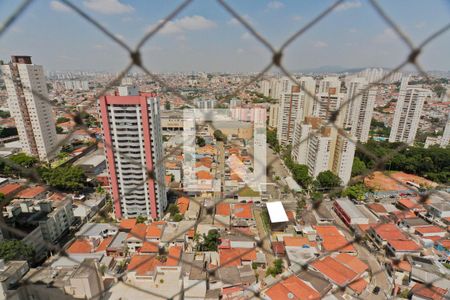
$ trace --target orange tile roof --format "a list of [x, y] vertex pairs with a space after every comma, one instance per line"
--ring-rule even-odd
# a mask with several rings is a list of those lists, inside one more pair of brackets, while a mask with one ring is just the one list
[[240, 248], [231, 248], [229, 249], [220, 249], [219, 252], [219, 256], [220, 266], [240, 266], [242, 261], [252, 261], [256, 260], [256, 249]]
[[35, 197], [41, 194], [46, 191], [46, 188], [43, 186], [33, 186], [35, 187], [30, 187], [23, 190], [18, 193], [15, 197], [17, 198], [30, 199]]
[[135, 219], [123, 219], [120, 221], [119, 228], [122, 229], [126, 229], [131, 230], [136, 224], [137, 220]]
[[95, 252], [99, 252], [106, 251], [107, 247], [109, 246], [113, 239], [113, 237], [111, 236], [106, 238], [99, 244], [99, 245], [95, 251]]
[[165, 184], [168, 185], [170, 184], [172, 177], [170, 175], [166, 175], [165, 178]]
[[394, 224], [381, 224], [375, 227], [374, 228], [375, 232], [384, 240], [386, 241], [395, 240], [408, 240], [408, 237]]
[[0, 188], [0, 193], [7, 197], [15, 193], [22, 188], [22, 185], [18, 183], [7, 183], [7, 184], [1, 187]]
[[284, 280], [276, 284], [264, 293], [269, 297], [274, 300], [288, 300], [297, 299], [301, 300], [320, 299], [321, 297], [320, 293], [307, 284], [302, 280], [294, 275], [292, 275]]
[[146, 229], [146, 238], [151, 239], [160, 239], [162, 234], [162, 228], [165, 223], [161, 224], [156, 224], [156, 222], [152, 222], [154, 223], [149, 224]]
[[450, 249], [450, 240], [448, 239], [444, 240], [441, 240], [439, 243], [439, 244], [448, 249]]
[[191, 228], [187, 233], [188, 238], [193, 238], [195, 234], [195, 228]]
[[416, 218], [417, 217], [413, 211], [408, 210], [406, 211], [396, 211], [392, 212], [397, 218], [401, 220], [406, 219]]
[[394, 265], [394, 268], [397, 269], [402, 270], [406, 272], [411, 272], [412, 268], [411, 264], [406, 260], [404, 260], [400, 261], [397, 265]]
[[334, 259], [328, 256], [321, 260], [317, 260], [311, 263], [311, 266], [315, 268], [325, 276], [335, 283], [340, 286], [344, 286], [348, 283], [355, 279], [358, 274], [346, 267]]
[[185, 197], [181, 197], [179, 198], [178, 198], [176, 203], [178, 207], [180, 215], [181, 214], [185, 214], [189, 206], [190, 200], [189, 198]]
[[434, 286], [428, 287], [425, 285], [420, 283], [416, 283], [411, 290], [412, 294], [419, 296], [422, 298], [437, 300], [445, 299], [445, 296], [449, 289], [445, 289]]
[[314, 247], [317, 245], [316, 242], [311, 242], [307, 239], [309, 238], [298, 236], [286, 236], [283, 238], [285, 246], [288, 246], [301, 247], [305, 245], [310, 245], [308, 246]]
[[398, 200], [398, 203], [407, 208], [408, 209], [413, 209], [418, 208], [418, 204], [412, 200], [408, 198], [402, 198]]
[[229, 216], [231, 212], [230, 205], [229, 203], [225, 203], [223, 202], [216, 205], [216, 211], [215, 213], [216, 215]]
[[213, 160], [211, 159], [213, 158], [207, 157], [203, 157], [199, 159], [200, 162], [212, 165]]
[[89, 253], [93, 252], [93, 244], [87, 239], [76, 239], [66, 251], [67, 253], [74, 254]]
[[423, 248], [414, 241], [410, 240], [391, 240], [387, 242], [397, 251], [418, 251], [422, 249]]
[[386, 209], [382, 204], [378, 203], [373, 203], [366, 206], [368, 207], [368, 208], [377, 213], [387, 213], [387, 211]]
[[325, 251], [334, 252], [334, 251], [345, 252], [357, 252], [353, 246], [338, 230], [335, 226], [323, 225], [315, 226], [316, 231], [318, 235], [322, 238], [322, 246]]
[[135, 238], [139, 239], [144, 240], [146, 236], [147, 226], [146, 224], [140, 223], [135, 225], [127, 236], [127, 239], [131, 238]]
[[252, 210], [251, 209], [251, 205], [247, 203], [236, 203], [238, 204], [234, 204], [233, 211], [233, 213], [234, 217], [239, 218], [249, 219], [253, 218]]
[[426, 226], [416, 227], [415, 229], [416, 233], [424, 234], [431, 233], [441, 233], [446, 231], [437, 226], [433, 225], [428, 225], [430, 226]]
[[163, 265], [156, 257], [155, 255], [135, 255], [133, 256], [132, 256], [130, 261], [127, 267], [127, 271], [130, 272], [135, 272], [139, 275], [148, 275], [155, 271], [156, 267], [159, 266]]
[[182, 247], [178, 246], [173, 246], [168, 249], [168, 256], [167, 260], [165, 264], [167, 266], [177, 266], [179, 263], [182, 251]]
[[339, 253], [335, 258], [335, 260], [346, 266], [358, 274], [363, 274], [367, 269], [368, 271], [368, 266], [355, 256], [344, 253]]
[[212, 180], [213, 178], [213, 177], [210, 172], [206, 171], [198, 171], [200, 172], [196, 172], [196, 176], [198, 179], [205, 180]]
[[59, 201], [63, 200], [66, 196], [65, 194], [57, 192], [54, 192], [54, 193], [50, 195], [47, 199], [50, 200], [55, 201]]
[[144, 241], [142, 246], [139, 251], [141, 253], [159, 253], [159, 248], [157, 244], [153, 242], [145, 241]]
[[368, 284], [368, 283], [365, 279], [361, 278], [358, 279], [352, 282], [348, 285], [348, 287], [358, 294], [361, 294], [366, 288]]

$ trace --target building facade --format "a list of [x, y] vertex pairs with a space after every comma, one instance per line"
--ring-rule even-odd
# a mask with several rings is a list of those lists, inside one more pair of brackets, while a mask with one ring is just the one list
[[106, 153], [115, 214], [117, 218], [127, 218], [142, 215], [153, 219], [162, 217], [167, 204], [166, 190], [164, 184], [165, 169], [162, 160], [163, 156], [162, 141], [159, 113], [159, 100], [155, 97], [142, 96], [119, 93], [119, 96], [104, 96], [99, 99]]
[[350, 81], [347, 91], [347, 101], [350, 101], [347, 105], [345, 127], [350, 129], [351, 134], [357, 139], [355, 140], [365, 143], [368, 141], [370, 128], [376, 96], [376, 90], [372, 88], [368, 88], [368, 83], [366, 79], [362, 78], [355, 78]]
[[303, 113], [304, 105], [304, 98], [305, 94], [301, 92], [299, 86], [292, 86], [290, 92], [281, 94], [280, 104], [278, 117], [277, 136], [279, 143], [283, 145], [290, 144], [292, 141], [294, 129], [295, 124], [296, 120], [300, 120]]
[[51, 104], [44, 99], [48, 97], [48, 92], [44, 72], [42, 66], [33, 64], [30, 56], [12, 56], [9, 64], [2, 65], [1, 68], [8, 95], [8, 103], [11, 114], [15, 121], [19, 136], [22, 150], [28, 154], [37, 157], [43, 161], [49, 161], [56, 153], [55, 148], [57, 145], [55, 121], [52, 113]]
[[394, 115], [389, 140], [389, 142], [402, 142], [411, 145], [414, 143], [415, 138], [418, 127], [423, 106], [426, 98], [432, 95], [430, 90], [416, 87], [408, 87], [407, 80], [402, 80], [402, 81]]

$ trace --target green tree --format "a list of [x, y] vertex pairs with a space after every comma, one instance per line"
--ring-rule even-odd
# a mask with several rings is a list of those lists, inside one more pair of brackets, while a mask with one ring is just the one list
[[209, 230], [207, 235], [203, 234], [203, 242], [199, 244], [199, 251], [217, 251], [218, 247], [220, 243], [220, 235], [217, 229], [212, 229], [210, 230]]
[[57, 124], [68, 122], [70, 121], [70, 119], [66, 117], [58, 117], [56, 121], [56, 125]]
[[273, 266], [268, 268], [267, 268], [266, 272], [266, 276], [271, 275], [275, 277], [277, 275], [282, 273], [283, 269], [283, 261], [280, 259], [275, 259], [273, 262]]
[[61, 134], [65, 131], [64, 130], [62, 127], [58, 126], [56, 126], [56, 132], [57, 134]]
[[10, 113], [11, 112], [7, 111], [0, 110], [0, 118], [2, 118], [2, 119], [11, 117]]
[[147, 217], [143, 216], [144, 215], [139, 215], [136, 219], [136, 223], [145, 223], [147, 221]]
[[178, 213], [174, 215], [172, 219], [174, 222], [181, 222], [179, 221], [183, 220], [183, 215], [182, 215], [179, 213]]
[[218, 141], [224, 141], [222, 142], [226, 141], [227, 137], [225, 136], [221, 130], [217, 129], [218, 130], [215, 130], [213, 134], [214, 138]]
[[171, 216], [175, 216], [178, 212], [179, 214], [179, 209], [177, 205], [173, 203], [171, 203], [168, 208], [168, 212], [169, 212]]
[[171, 103], [167, 100], [166, 100], [164, 105], [165, 109], [166, 110], [170, 110], [171, 108]]
[[364, 174], [367, 170], [367, 168], [364, 162], [357, 157], [356, 156], [353, 162], [352, 169], [352, 176], [358, 176]]
[[25, 168], [30, 168], [34, 167], [37, 162], [38, 162], [37, 158], [28, 155], [24, 153], [19, 153], [10, 157], [10, 160], [14, 163], [19, 165]]
[[365, 199], [365, 195], [369, 190], [367, 189], [363, 183], [357, 183], [357, 184], [350, 186], [343, 191], [342, 195], [345, 196], [350, 197], [348, 198], [356, 200], [360, 201], [364, 201]]
[[86, 181], [86, 177], [83, 169], [77, 166], [63, 166], [65, 167], [49, 168], [41, 168], [40, 171], [42, 177], [46, 182], [49, 185], [55, 188], [70, 192], [74, 192], [81, 191], [85, 187]]
[[318, 183], [321, 188], [325, 188], [327, 189], [336, 187], [340, 186], [342, 182], [340, 178], [329, 170], [321, 172], [320, 172], [316, 178], [316, 179]]
[[267, 128], [266, 135], [267, 142], [274, 151], [278, 153], [280, 150], [280, 146], [278, 142], [276, 130], [272, 130], [268, 129]]
[[207, 144], [206, 143], [203, 137], [199, 136], [197, 136], [196, 139], [196, 143], [199, 147], [203, 147]]
[[30, 246], [19, 240], [5, 240], [0, 243], [0, 257], [6, 261], [15, 260], [26, 260], [30, 262], [33, 258], [35, 253], [34, 254], [34, 249]]

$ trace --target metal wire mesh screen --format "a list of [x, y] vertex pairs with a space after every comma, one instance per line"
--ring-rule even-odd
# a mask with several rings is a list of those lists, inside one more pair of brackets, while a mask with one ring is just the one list
[[[352, 101], [372, 87], [380, 84], [387, 78], [407, 65], [412, 65], [425, 79], [430, 80], [427, 74], [418, 62], [418, 58], [426, 50], [426, 46], [443, 34], [450, 28], [450, 22], [419, 44], [414, 44], [406, 33], [402, 31], [396, 23], [376, 0], [372, 0], [368, 2], [372, 9], [374, 14], [378, 14], [408, 48], [409, 55], [387, 74], [375, 82], [370, 83], [367, 87], [342, 104], [337, 110], [331, 113], [327, 123], [321, 126], [333, 126], [341, 136], [356, 145], [357, 149], [376, 162], [373, 168], [369, 169], [361, 176], [365, 176], [377, 171], [385, 171], [385, 163], [406, 146], [402, 146], [387, 156], [379, 157], [364, 145], [356, 142], [336, 122], [340, 114]], [[131, 47], [74, 3], [66, 0], [60, 2], [70, 8], [89, 24], [101, 32], [126, 51], [129, 56], [129, 64], [121, 71], [119, 75], [94, 96], [90, 105], [95, 106], [98, 98], [115, 88], [134, 66], [149, 76], [169, 93], [175, 94], [187, 103], [193, 102], [181, 94], [163, 78], [151, 71], [151, 66], [144, 65], [141, 56], [141, 50], [144, 45], [161, 31], [164, 26], [188, 7], [194, 1], [188, 0], [183, 2], [178, 6], [155, 27], [144, 35], [135, 47]], [[337, 1], [314, 17], [304, 26], [300, 28], [282, 44], [281, 48], [276, 48], [241, 15], [229, 4], [223, 0], [217, 0], [219, 6], [234, 18], [258, 41], [271, 52], [272, 58], [265, 68], [231, 92], [229, 96], [233, 96], [262, 79], [271, 68], [276, 68], [294, 83], [301, 86], [296, 77], [288, 71], [283, 62], [283, 56], [286, 49], [306, 32], [320, 22], [345, 1]], [[47, 102], [59, 110], [71, 115], [76, 124], [72, 131], [55, 148], [55, 152], [69, 140], [76, 131], [81, 130], [91, 133], [91, 128], [85, 124], [81, 116], [85, 110], [75, 113], [67, 108], [54, 102], [36, 91], [31, 91], [34, 95]], [[356, 247], [359, 252], [364, 252], [366, 245], [365, 239], [359, 235], [353, 235], [352, 239], [348, 242], [331, 251], [324, 251], [317, 257], [307, 263], [298, 266], [298, 273], [307, 270], [310, 264], [327, 256], [331, 253], [352, 245]], [[25, 168], [7, 159], [1, 158], [4, 163], [27, 179], [31, 184], [44, 182], [37, 171], [31, 168]], [[11, 29], [11, 26], [34, 1], [26, 0], [20, 3], [15, 11], [5, 20], [0, 28], [0, 40], [4, 33]], [[259, 250], [268, 255], [273, 255], [270, 243], [270, 234], [259, 238], [232, 228], [229, 229], [235, 234], [244, 236], [248, 239], [253, 240]], [[127, 285], [129, 289], [141, 289], [124, 281], [129, 270], [115, 277], [115, 282], [96, 295], [91, 298], [106, 298], [111, 289], [120, 282]], [[221, 267], [217, 266], [210, 268], [187, 261], [182, 262], [207, 273], [208, 278], [214, 278]], [[211, 217], [214, 213], [214, 206], [210, 208], [202, 208], [205, 212], [193, 223], [193, 229], [206, 218]], [[48, 248], [55, 254], [72, 259], [63, 248], [49, 243]], [[22, 287], [29, 289], [31, 295], [33, 290], [32, 277], [38, 276], [40, 271], [38, 269], [34, 274], [22, 283]], [[1, 226], [3, 230], [10, 231], [16, 235], [23, 237], [27, 234], [9, 226], [2, 220]], [[262, 298], [260, 291], [245, 286], [249, 298]], [[430, 196], [440, 192], [431, 190], [420, 198], [419, 205], [425, 203]], [[308, 211], [320, 214], [320, 209], [323, 203], [318, 200]], [[162, 298], [157, 289], [152, 291], [142, 290], [151, 298]], [[371, 270], [371, 277], [375, 278], [378, 273], [386, 272], [383, 267]], [[351, 281], [332, 292], [339, 293], [355, 282]], [[179, 147], [170, 151], [158, 164], [164, 164], [166, 158], [180, 149]], [[193, 284], [171, 298], [181, 297], [189, 289], [195, 288]], [[318, 101], [314, 91], [304, 90], [314, 101]], [[266, 289], [279, 283], [284, 278], [279, 278], [264, 288]], [[244, 256], [254, 249], [250, 249], [231, 259], [233, 260]], [[430, 287], [435, 282], [443, 278], [439, 277], [427, 283], [425, 287]], [[394, 177], [389, 176], [400, 185], [404, 185], [406, 191], [410, 188]], [[171, 239], [175, 240], [192, 228], [188, 228]], [[160, 249], [160, 254], [170, 257], [165, 249]], [[105, 147], [118, 151], [106, 142]], [[52, 289], [48, 289], [48, 298], [52, 297]], [[154, 170], [146, 170], [150, 178]], [[214, 204], [218, 204], [225, 199], [218, 199]], [[121, 153], [122, 157], [127, 157], [126, 153]], [[346, 228], [342, 227], [343, 232], [348, 232]], [[134, 268], [147, 262], [143, 261]], [[132, 186], [128, 192], [134, 191]], [[203, 202], [197, 204], [203, 207]], [[8, 297], [14, 298], [14, 293]], [[141, 168], [148, 169], [140, 164]], [[340, 223], [334, 225], [341, 227]], [[273, 161], [268, 161], [269, 166]], [[144, 239], [137, 235], [136, 238]], [[226, 278], [221, 281], [227, 282]], [[179, 193], [184, 194], [180, 189]], [[155, 242], [145, 240], [150, 243]]]

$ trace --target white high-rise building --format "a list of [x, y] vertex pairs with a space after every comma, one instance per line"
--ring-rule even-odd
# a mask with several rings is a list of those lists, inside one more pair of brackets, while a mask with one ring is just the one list
[[40, 94], [47, 99], [48, 93], [43, 67], [39, 65], [32, 64], [31, 56], [12, 56], [9, 64], [2, 65], [1, 68], [8, 95], [8, 103], [11, 114], [14, 118], [21, 144], [22, 150], [26, 153], [36, 157], [43, 161], [47, 161], [53, 158], [57, 153], [57, 143], [55, 123], [51, 106], [46, 100], [39, 97]]
[[390, 133], [389, 142], [403, 142], [412, 145], [414, 142], [419, 123], [422, 110], [425, 100], [428, 97], [432, 94], [430, 90], [416, 87], [407, 86], [407, 79], [404, 78], [401, 84], [399, 94], [393, 119], [392, 127]]
[[101, 96], [99, 101], [102, 124], [108, 168], [115, 215], [119, 218], [125, 218], [136, 217], [140, 215], [153, 219], [162, 217], [167, 204], [167, 199], [165, 185], [165, 171], [163, 161], [163, 153], [159, 106], [159, 99], [153, 95], [149, 96], [138, 95], [135, 89], [127, 87], [119, 90], [118, 96]]
[[441, 139], [440, 146], [444, 148], [448, 146], [450, 139], [450, 114], [449, 114], [443, 134], [442, 138]]
[[368, 87], [368, 81], [364, 78], [355, 78], [350, 81], [347, 90], [347, 101], [349, 101], [346, 106], [346, 116], [345, 127], [350, 129], [351, 135], [355, 137], [357, 141], [365, 143], [368, 141], [369, 133], [373, 112], [374, 105], [376, 97], [376, 89], [372, 88], [367, 89]]
[[[336, 92], [336, 89], [332, 88], [326, 93], [319, 93], [316, 95], [317, 101], [314, 102], [313, 107], [313, 115], [327, 121], [331, 118], [333, 113], [340, 107], [343, 102], [345, 98], [345, 94]], [[338, 119], [336, 123], [340, 126], [342, 125], [345, 118], [345, 110], [338, 115]]]
[[268, 123], [269, 127], [274, 128], [276, 128], [278, 125], [279, 111], [279, 107], [280, 107], [278, 103], [274, 104], [270, 104], [269, 111], [269, 121]]
[[300, 90], [304, 92], [305, 92], [305, 99], [303, 116], [309, 116], [313, 115], [314, 97], [316, 93], [316, 82], [314, 78], [305, 76], [303, 76], [298, 80], [300, 84]]
[[305, 165], [308, 167], [309, 175], [315, 177], [321, 172], [328, 170], [331, 150], [331, 127], [321, 127], [322, 123], [323, 123], [321, 119], [316, 117], [306, 117], [304, 122], [298, 122], [296, 123], [292, 146], [292, 157], [297, 163]]
[[356, 138], [350, 135], [350, 139], [338, 134], [335, 136], [335, 140], [333, 152], [331, 166], [331, 171], [339, 177], [344, 185], [348, 183], [351, 177], [351, 174], [356, 145], [350, 141]]
[[287, 93], [283, 93], [281, 96], [279, 112], [278, 119], [277, 134], [277, 138], [280, 144], [285, 145], [291, 143], [295, 124], [297, 120], [302, 118], [304, 107], [304, 102], [305, 94], [301, 92], [299, 86], [292, 86], [291, 91]]
[[270, 95], [270, 90], [271, 82], [268, 80], [262, 80], [260, 85], [260, 93], [264, 95], [265, 97], [269, 97]]
[[337, 89], [332, 93], [339, 93], [340, 91], [341, 82], [338, 77], [326, 77], [319, 81], [319, 88], [318, 93], [328, 93], [330, 89]]

